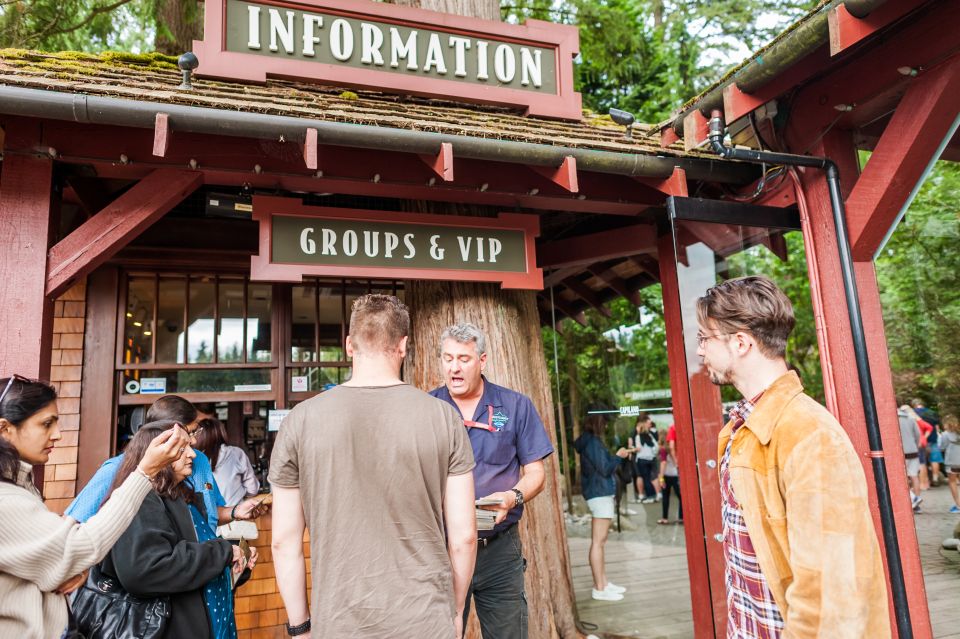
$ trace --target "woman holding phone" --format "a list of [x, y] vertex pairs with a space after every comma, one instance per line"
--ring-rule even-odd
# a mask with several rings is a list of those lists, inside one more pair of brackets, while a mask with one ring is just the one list
[[200, 421], [197, 433], [196, 448], [202, 452], [209, 458], [217, 484], [227, 506], [231, 508], [247, 498], [259, 494], [260, 484], [247, 453], [241, 448], [227, 444], [228, 439], [226, 429], [222, 422], [214, 418], [207, 418]]
[[[99, 567], [99, 575], [116, 581], [122, 589], [133, 597], [146, 598], [170, 597], [170, 616], [163, 636], [172, 639], [235, 639], [237, 635], [232, 602], [232, 573], [242, 571], [245, 561], [242, 551], [225, 540], [216, 538], [209, 526], [202, 525], [206, 520], [203, 503], [187, 480], [191, 474], [195, 451], [188, 445], [178, 460], [159, 473], [154, 483], [154, 492], [145, 499], [137, 515]], [[143, 425], [127, 446], [122, 464], [104, 503], [104, 508], [108, 507], [127, 478], [135, 472], [152, 439], [174, 426], [174, 422], [160, 421]]]
[[68, 626], [68, 606], [64, 595], [80, 586], [85, 581], [85, 571], [104, 557], [136, 515], [141, 504], [151, 491], [153, 478], [182, 454], [188, 443], [187, 436], [179, 426], [162, 433], [148, 441], [138, 462], [116, 490], [110, 504], [84, 524], [48, 511], [33, 481], [32, 466], [46, 463], [61, 436], [55, 390], [49, 384], [15, 375], [0, 380], [0, 535], [0, 637], [17, 637], [21, 639], [48, 639], [61, 636]]

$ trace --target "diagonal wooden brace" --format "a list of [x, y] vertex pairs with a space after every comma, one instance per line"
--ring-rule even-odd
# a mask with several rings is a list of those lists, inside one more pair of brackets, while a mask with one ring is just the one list
[[434, 156], [419, 153], [418, 157], [442, 180], [446, 182], [450, 182], [454, 181], [453, 157], [453, 147], [451, 143], [445, 142], [441, 144], [438, 154]]
[[173, 169], [156, 169], [142, 180], [51, 248], [47, 257], [48, 268], [45, 292], [48, 297], [56, 298], [76, 281], [109, 259], [133, 239], [193, 192], [203, 181], [203, 173]]
[[556, 168], [530, 165], [530, 168], [559, 186], [572, 193], [577, 193], [579, 190], [576, 158], [573, 156], [566, 156], [561, 165]]

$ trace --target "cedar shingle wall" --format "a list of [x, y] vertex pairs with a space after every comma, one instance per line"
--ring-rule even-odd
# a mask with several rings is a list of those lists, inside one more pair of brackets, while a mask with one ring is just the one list
[[54, 304], [54, 330], [52, 346], [50, 380], [58, 392], [58, 405], [62, 438], [56, 445], [44, 470], [44, 482], [43, 493], [48, 507], [55, 512], [62, 513], [75, 495], [77, 470], [80, 404], [86, 291], [84, 282], [80, 282], [67, 291]]

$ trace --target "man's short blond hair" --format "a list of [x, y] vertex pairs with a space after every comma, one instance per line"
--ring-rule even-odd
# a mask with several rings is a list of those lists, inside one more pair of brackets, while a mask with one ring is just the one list
[[791, 301], [769, 278], [762, 276], [748, 276], [728, 280], [711, 288], [697, 300], [697, 319], [701, 326], [707, 326], [711, 319], [719, 333], [730, 334], [744, 331], [755, 338], [762, 353], [771, 358], [785, 356], [787, 340], [795, 325], [795, 319]]
[[352, 303], [349, 332], [355, 351], [388, 352], [396, 348], [401, 340], [410, 334], [410, 322], [408, 308], [396, 296], [380, 294], [368, 294], [359, 297]]

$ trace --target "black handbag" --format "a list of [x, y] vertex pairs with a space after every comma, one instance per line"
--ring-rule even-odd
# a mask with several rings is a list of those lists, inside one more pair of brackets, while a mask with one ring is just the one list
[[161, 597], [148, 599], [135, 597], [124, 591], [116, 579], [103, 574], [98, 564], [92, 568], [85, 584], [75, 593], [72, 609], [80, 635], [86, 639], [161, 639], [165, 632], [171, 613], [170, 597]]

